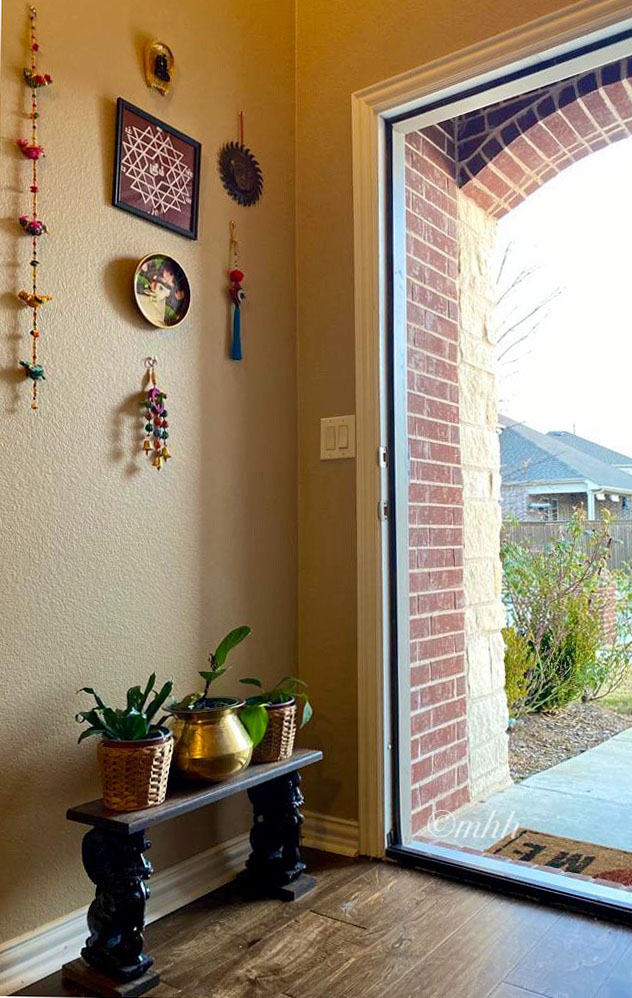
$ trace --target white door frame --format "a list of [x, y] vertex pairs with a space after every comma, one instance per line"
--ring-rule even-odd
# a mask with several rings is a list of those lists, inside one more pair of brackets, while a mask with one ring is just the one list
[[[582, 0], [576, 4], [352, 95], [355, 301], [355, 340], [357, 484], [357, 618], [359, 825], [359, 845], [361, 854], [383, 857], [391, 818], [390, 783], [389, 679], [388, 532], [378, 513], [389, 499], [387, 473], [379, 459], [380, 448], [386, 446], [388, 438], [386, 399], [387, 252], [385, 166], [385, 121], [430, 102], [456, 95], [468, 86], [490, 82], [511, 70], [538, 66], [545, 53], [569, 51], [581, 40], [596, 41], [613, 33], [614, 26], [632, 27], [632, 0]], [[401, 734], [399, 751], [409, 752], [409, 732]], [[409, 122], [401, 130], [411, 130]]]

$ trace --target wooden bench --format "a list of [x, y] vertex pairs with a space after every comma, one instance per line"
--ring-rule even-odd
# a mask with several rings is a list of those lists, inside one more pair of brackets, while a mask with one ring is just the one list
[[192, 787], [181, 785], [171, 791], [163, 804], [135, 812], [113, 812], [104, 808], [100, 799], [69, 809], [66, 816], [69, 820], [93, 826], [83, 837], [82, 860], [88, 876], [96, 886], [96, 893], [87, 915], [89, 936], [79, 958], [62, 967], [64, 977], [105, 998], [128, 998], [145, 993], [159, 983], [159, 975], [152, 969], [153, 959], [142, 951], [146, 901], [149, 895], [148, 881], [154, 869], [143, 854], [150, 845], [145, 833], [150, 827], [217, 802], [242, 791], [247, 791], [253, 807], [254, 821], [250, 835], [251, 853], [241, 877], [245, 889], [254, 894], [293, 900], [310, 890], [316, 881], [306, 874], [300, 851], [301, 806], [303, 802], [299, 769], [323, 760], [319, 750], [300, 749], [284, 762], [251, 766], [235, 777], [218, 784]]

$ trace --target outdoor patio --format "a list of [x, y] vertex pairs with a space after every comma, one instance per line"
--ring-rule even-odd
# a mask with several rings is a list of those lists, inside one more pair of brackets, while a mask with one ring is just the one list
[[444, 813], [419, 838], [484, 851], [519, 827], [539, 831], [632, 852], [632, 823], [630, 819], [632, 800], [632, 728], [622, 732], [597, 746], [493, 795], [487, 801], [466, 805], [453, 814]]

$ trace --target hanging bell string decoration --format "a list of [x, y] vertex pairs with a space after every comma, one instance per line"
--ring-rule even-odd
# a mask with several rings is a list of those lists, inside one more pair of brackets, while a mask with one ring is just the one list
[[145, 438], [143, 444], [143, 451], [151, 460], [152, 465], [159, 471], [171, 457], [167, 444], [169, 424], [167, 418], [168, 414], [165, 404], [168, 395], [158, 387], [156, 374], [157, 362], [156, 358], [148, 357], [145, 361], [145, 365], [149, 373], [149, 383], [141, 401], [142, 415], [144, 422]]
[[244, 273], [239, 269], [238, 244], [235, 233], [235, 223], [231, 221], [230, 226], [229, 267], [229, 295], [233, 310], [232, 325], [231, 360], [242, 361], [241, 314], [241, 306], [245, 298], [242, 283], [244, 279]]
[[37, 411], [39, 384], [46, 376], [38, 357], [38, 342], [40, 337], [39, 320], [39, 309], [51, 300], [51, 296], [38, 291], [39, 239], [47, 233], [47, 227], [38, 215], [39, 175], [38, 165], [45, 152], [38, 138], [39, 102], [38, 92], [52, 83], [51, 75], [38, 73], [38, 59], [39, 45], [37, 33], [37, 10], [31, 6], [29, 12], [30, 67], [24, 69], [24, 80], [31, 93], [29, 118], [31, 122], [30, 140], [23, 138], [16, 140], [22, 155], [31, 163], [31, 209], [29, 214], [21, 215], [18, 220], [23, 232], [31, 238], [31, 266], [30, 290], [20, 290], [17, 297], [32, 313], [31, 334], [32, 342], [30, 359], [19, 362], [32, 386], [31, 410]]

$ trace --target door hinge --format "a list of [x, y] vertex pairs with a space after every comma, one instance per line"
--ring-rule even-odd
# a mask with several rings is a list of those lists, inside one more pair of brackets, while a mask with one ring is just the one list
[[378, 504], [377, 510], [378, 512], [378, 518], [381, 522], [388, 520], [390, 512], [390, 505], [388, 500], [381, 500]]
[[388, 467], [388, 448], [384, 446], [379, 446], [377, 453], [378, 467], [383, 468]]

